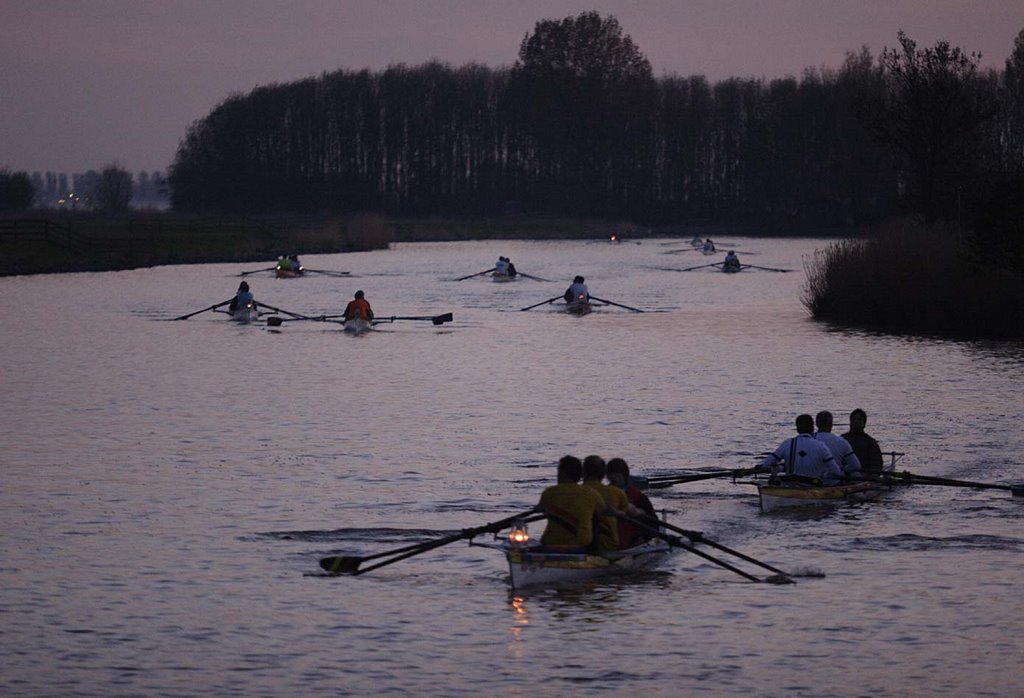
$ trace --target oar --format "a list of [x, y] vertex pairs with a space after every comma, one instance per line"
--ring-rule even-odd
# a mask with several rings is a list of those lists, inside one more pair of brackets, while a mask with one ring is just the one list
[[675, 270], [674, 271], [684, 272], [715, 266], [719, 266], [720, 262], [705, 264], [683, 269]]
[[[388, 551], [366, 556], [335, 556], [322, 558], [319, 562], [320, 567], [332, 575], [345, 574], [357, 575], [460, 540], [470, 539], [478, 535], [500, 531], [518, 520], [529, 516], [536, 512], [532, 509], [525, 512], [475, 528], [463, 529], [460, 533], [447, 536], [439, 539], [406, 546]], [[362, 562], [383, 557], [388, 559], [363, 569], [359, 569]]]
[[730, 477], [736, 478], [752, 474], [758, 470], [755, 467], [748, 469], [743, 469], [719, 471], [691, 475], [651, 477], [647, 478], [647, 485], [649, 489], [664, 489], [679, 484], [717, 478]]
[[528, 274], [521, 272], [517, 272], [517, 275], [526, 278], [542, 282], [548, 282], [549, 280], [538, 277]]
[[521, 308], [520, 311], [525, 311], [547, 304], [554, 302], [563, 298], [564, 296], [560, 295], [547, 300], [546, 300], [524, 308]]
[[792, 270], [776, 268], [772, 268], [754, 265], [744, 264], [740, 266], [743, 268], [751, 268], [775, 272], [780, 272], [784, 273], [792, 271]]
[[466, 279], [496, 271], [496, 267], [492, 267], [492, 268], [479, 272], [462, 277], [454, 279], [456, 281], [466, 280]]
[[436, 316], [391, 316], [387, 318], [375, 318], [373, 323], [388, 322], [392, 322], [397, 320], [430, 321], [435, 325], [440, 325], [446, 322], [451, 322], [453, 319], [453, 313], [447, 313]]
[[280, 309], [262, 302], [256, 302], [256, 307], [266, 308], [276, 312], [290, 316], [293, 318], [306, 320], [313, 319], [307, 316]]
[[658, 530], [633, 517], [623, 516], [625, 520], [629, 521], [642, 530], [667, 542], [670, 546], [682, 548], [686, 550], [735, 573], [753, 582], [763, 582], [779, 584], [794, 583], [787, 575], [777, 575], [763, 579], [748, 573], [693, 546], [683, 541], [679, 536], [669, 535]]
[[242, 277], [253, 274], [265, 272], [274, 271], [277, 267], [271, 267], [269, 268], [261, 269], [257, 270], [245, 271], [238, 274], [238, 276]]
[[729, 548], [724, 545], [706, 538], [702, 532], [686, 530], [675, 526], [661, 520], [660, 525], [668, 529], [684, 535], [694, 543], [703, 543], [756, 565], [773, 572], [783, 577], [802, 576], [807, 576], [820, 577], [825, 575], [822, 573], [811, 573], [793, 574], [785, 572], [768, 564], [753, 558], [733, 549]]
[[610, 301], [590, 295], [590, 299], [598, 301], [610, 305], [619, 307], [640, 313], [645, 311], [636, 308]]
[[1013, 496], [1024, 496], [1024, 482], [1013, 485], [1004, 485], [983, 483], [920, 475], [905, 471], [901, 473], [862, 473], [862, 476], [878, 479], [883, 482], [887, 479], [893, 479], [901, 484], [926, 485], [956, 487], [979, 489], [994, 489], [1006, 491], [1010, 491]]
[[339, 277], [350, 276], [351, 272], [345, 271], [322, 270], [312, 269], [302, 267], [301, 272], [316, 273], [331, 276], [337, 276]]
[[179, 317], [171, 318], [171, 320], [183, 320], [204, 312], [211, 311], [215, 310], [221, 306], [229, 304], [235, 298], [232, 298], [225, 301], [218, 303], [207, 308], [202, 309]]

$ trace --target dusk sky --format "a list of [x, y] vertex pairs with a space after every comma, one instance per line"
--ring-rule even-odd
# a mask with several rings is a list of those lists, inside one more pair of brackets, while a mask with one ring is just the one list
[[875, 56], [896, 43], [899, 28], [924, 48], [943, 38], [969, 52], [981, 52], [983, 66], [1002, 68], [1024, 23], [1024, 0], [563, 0], [0, 0], [0, 166], [16, 170], [78, 172], [116, 162], [132, 172], [166, 169], [188, 127], [232, 93], [245, 93], [258, 85], [285, 82], [343, 68], [380, 70], [395, 62], [416, 65], [435, 59], [457, 65], [475, 61], [494, 67], [513, 64], [521, 41], [541, 19], [557, 19], [591, 10], [614, 16], [650, 61], [656, 76], [702, 74], [710, 78], [799, 76], [806, 67], [840, 67], [846, 54], [866, 45]]

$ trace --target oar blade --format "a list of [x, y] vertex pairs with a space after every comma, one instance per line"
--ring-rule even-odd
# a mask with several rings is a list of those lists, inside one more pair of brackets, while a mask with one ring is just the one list
[[453, 313], [447, 313], [442, 315], [436, 316], [431, 319], [434, 325], [441, 325], [447, 322], [451, 322], [453, 319]]
[[319, 563], [320, 567], [331, 575], [349, 574], [353, 574], [358, 570], [363, 558], [354, 556], [331, 556], [320, 559]]

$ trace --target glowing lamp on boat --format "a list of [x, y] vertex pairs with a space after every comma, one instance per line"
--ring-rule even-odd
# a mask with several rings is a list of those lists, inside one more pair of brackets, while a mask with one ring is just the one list
[[512, 526], [508, 535], [508, 540], [511, 546], [517, 548], [525, 547], [529, 543], [530, 537], [528, 533], [527, 526], [525, 522], [521, 520], [517, 520]]
[[619, 242], [619, 237], [618, 235], [613, 233], [611, 236], [610, 240], [612, 243]]

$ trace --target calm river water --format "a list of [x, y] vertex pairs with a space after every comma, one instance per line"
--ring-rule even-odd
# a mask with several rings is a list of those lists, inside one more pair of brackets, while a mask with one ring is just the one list
[[[789, 586], [754, 584], [683, 551], [649, 577], [510, 595], [504, 561], [492, 550], [456, 543], [358, 577], [317, 577], [321, 555], [371, 553], [503, 518], [534, 504], [562, 454], [624, 456], [637, 475], [744, 466], [791, 434], [794, 414], [830, 408], [844, 428], [849, 410], [862, 406], [883, 449], [907, 452], [902, 467], [922, 474], [1001, 483], [1023, 480], [1024, 347], [899, 338], [833, 330], [811, 321], [799, 301], [803, 258], [829, 241], [733, 239], [742, 262], [795, 272], [668, 271], [718, 261], [665, 242], [503, 241], [401, 244], [383, 252], [303, 257], [307, 268], [353, 271], [351, 280], [322, 275], [293, 280], [248, 276], [257, 300], [298, 313], [340, 312], [356, 288], [364, 289], [378, 316], [455, 314], [451, 324], [399, 320], [358, 338], [321, 323], [238, 326], [209, 311], [182, 322], [162, 321], [232, 297], [241, 272], [271, 264], [170, 266], [132, 271], [0, 278], [3, 446], [0, 503], [0, 693], [6, 696], [111, 695], [749, 696], [1022, 696], [1024, 647], [1024, 500], [1003, 491], [924, 487], [896, 492], [883, 501], [810, 514], [759, 515], [752, 488], [712, 479], [651, 493], [678, 524], [786, 570], [825, 572]], [[593, 295], [652, 312], [602, 307], [583, 319], [560, 314], [555, 305], [517, 310], [560, 294], [574, 274], [584, 274]], [[450, 280], [491, 267], [499, 254], [510, 256], [520, 271], [553, 281]]]

